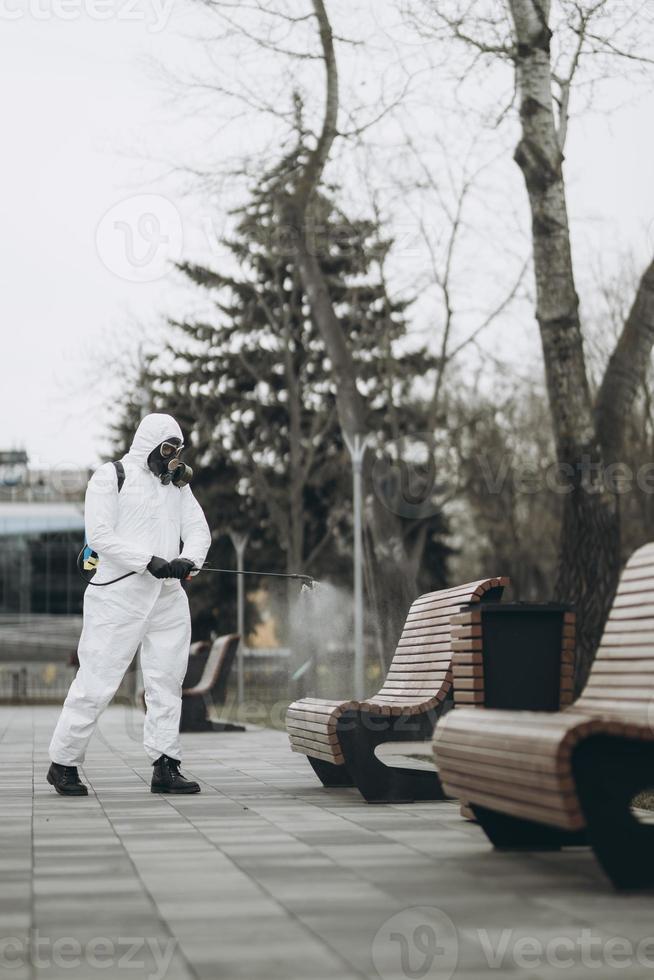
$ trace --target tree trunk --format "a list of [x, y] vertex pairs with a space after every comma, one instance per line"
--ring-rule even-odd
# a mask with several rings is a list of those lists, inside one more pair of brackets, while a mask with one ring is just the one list
[[[417, 595], [416, 575], [405, 549], [403, 520], [387, 508], [375, 492], [370, 473], [370, 456], [364, 463], [363, 480], [366, 503], [364, 512], [372, 544], [371, 565], [370, 571], [375, 580], [375, 588], [373, 596], [374, 612], [389, 662], [402, 629], [408, 608]], [[335, 313], [320, 263], [308, 243], [314, 237], [306, 232], [311, 226], [309, 207], [301, 224], [298, 214], [287, 207], [286, 217], [292, 224], [299, 270], [312, 312], [329, 356], [336, 385], [336, 403], [341, 429], [349, 441], [353, 443], [355, 434], [365, 434], [368, 428], [366, 404], [357, 386], [357, 370], [341, 324]]]
[[585, 365], [578, 302], [574, 278], [560, 144], [553, 109], [550, 51], [549, 0], [509, 0], [516, 36], [515, 60], [522, 135], [514, 157], [523, 172], [531, 209], [538, 320], [543, 348], [548, 395], [562, 482], [566, 495], [556, 593], [559, 599], [575, 603], [579, 616], [577, 685], [584, 685], [617, 584], [620, 559], [619, 515], [616, 497], [604, 485], [602, 451], [596, 434], [594, 414]]
[[654, 341], [654, 262], [652, 262], [642, 277], [635, 300], [615, 349], [609, 361], [596, 401], [596, 425], [599, 439], [602, 446], [606, 462], [610, 464], [620, 462], [628, 418], [637, 390], [644, 383]]
[[[279, 197], [278, 211], [286, 231], [290, 233], [303, 287], [307, 295], [312, 315], [325, 345], [336, 386], [336, 404], [341, 431], [352, 442], [356, 434], [365, 434], [367, 430], [367, 406], [357, 386], [357, 373], [351, 350], [341, 324], [334, 310], [327, 284], [315, 247], [316, 236], [312, 234], [312, 199], [318, 187], [337, 132], [337, 118], [339, 105], [338, 75], [331, 27], [323, 0], [311, 0], [318, 24], [326, 76], [325, 109], [322, 128], [318, 141], [291, 193]], [[417, 585], [403, 549], [402, 522], [372, 492], [366, 494], [368, 505], [365, 510], [373, 544], [373, 566], [371, 570], [376, 579], [375, 593], [379, 598], [375, 612], [388, 644], [388, 658], [392, 654], [410, 603], [415, 597]], [[371, 487], [370, 480], [365, 479], [365, 487]]]

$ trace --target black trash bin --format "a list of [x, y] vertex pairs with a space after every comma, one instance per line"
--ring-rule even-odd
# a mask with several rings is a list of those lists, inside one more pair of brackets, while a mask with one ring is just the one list
[[[469, 607], [481, 621], [466, 629], [466, 637], [459, 646], [466, 648], [455, 654], [454, 685], [456, 702], [469, 705], [476, 704], [487, 708], [543, 711], [556, 711], [571, 699], [574, 652], [574, 613], [569, 605], [549, 603], [495, 603], [491, 602]], [[471, 674], [473, 681], [456, 677], [459, 670]], [[467, 672], [464, 666], [469, 662], [475, 667]]]

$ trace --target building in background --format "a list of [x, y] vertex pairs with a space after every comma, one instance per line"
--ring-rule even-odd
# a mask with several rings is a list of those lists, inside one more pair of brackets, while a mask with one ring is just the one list
[[11, 487], [18, 487], [26, 485], [28, 481], [28, 457], [25, 450], [11, 450], [7, 451], [0, 451], [0, 487], [6, 488]]
[[84, 540], [83, 495], [89, 475], [87, 470], [60, 468], [48, 470], [31, 470], [26, 452], [22, 450], [0, 451], [0, 614], [26, 614], [40, 613], [62, 615], [80, 614], [84, 585], [76, 570], [76, 558]]

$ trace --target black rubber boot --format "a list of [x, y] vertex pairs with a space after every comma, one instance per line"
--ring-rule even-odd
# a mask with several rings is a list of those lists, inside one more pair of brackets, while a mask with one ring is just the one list
[[153, 764], [153, 773], [151, 787], [151, 792], [156, 793], [185, 794], [198, 793], [202, 790], [198, 783], [187, 779], [180, 773], [179, 768], [180, 762], [163, 754]]
[[60, 765], [53, 762], [47, 774], [47, 780], [55, 789], [58, 794], [66, 796], [88, 796], [88, 790], [86, 786], [80, 781], [78, 773], [77, 767]]

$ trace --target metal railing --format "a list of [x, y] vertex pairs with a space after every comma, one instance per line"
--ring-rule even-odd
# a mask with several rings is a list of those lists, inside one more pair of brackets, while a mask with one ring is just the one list
[[25, 665], [18, 663], [0, 664], [0, 703], [9, 704], [42, 704], [62, 703], [75, 673], [74, 668], [60, 664], [42, 664], [36, 663]]

